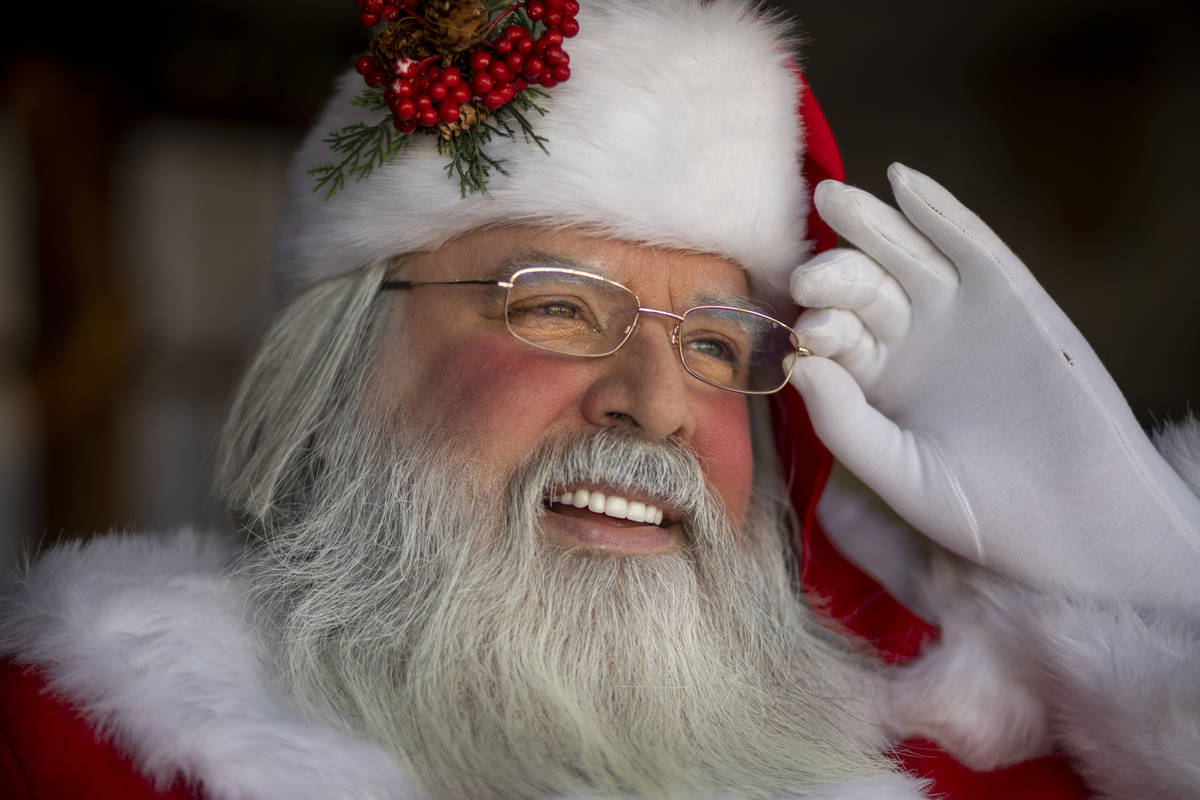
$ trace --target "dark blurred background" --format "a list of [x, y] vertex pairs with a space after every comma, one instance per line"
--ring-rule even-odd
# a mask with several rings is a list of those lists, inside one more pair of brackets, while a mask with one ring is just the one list
[[[30, 544], [98, 530], [223, 521], [208, 494], [215, 434], [240, 367], [268, 318], [270, 303], [265, 271], [286, 160], [337, 75], [366, 44], [352, 0], [189, 0], [137, 3], [23, 4], [7, 12], [0, 78], [0, 564]], [[840, 140], [850, 182], [886, 196], [885, 166], [898, 159], [946, 183], [1008, 241], [1087, 335], [1146, 425], [1181, 416], [1200, 396], [1198, 295], [1200, 91], [1200, 5], [1191, 0], [1040, 0], [1036, 2], [786, 2], [804, 26], [806, 72]]]

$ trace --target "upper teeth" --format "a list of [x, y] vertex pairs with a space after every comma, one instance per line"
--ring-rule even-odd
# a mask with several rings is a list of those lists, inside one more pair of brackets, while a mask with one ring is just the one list
[[656, 506], [614, 495], [607, 495], [597, 490], [578, 489], [572, 492], [567, 492], [558, 497], [557, 501], [564, 505], [571, 505], [577, 508], [587, 508], [596, 513], [601, 513], [607, 516], [655, 525], [660, 525], [663, 520], [663, 511]]

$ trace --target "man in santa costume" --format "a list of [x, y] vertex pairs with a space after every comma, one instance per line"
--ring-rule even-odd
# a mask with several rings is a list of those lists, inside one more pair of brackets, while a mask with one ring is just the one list
[[[489, 10], [466, 1], [369, 2], [361, 12], [378, 33], [297, 155], [274, 263], [281, 308], [242, 383], [222, 439], [219, 481], [236, 533], [169, 532], [106, 537], [45, 552], [6, 593], [2, 612], [4, 753], [0, 773], [4, 797], [415, 798], [667, 797], [956, 798], [1200, 797], [1200, 579], [1200, 427], [1193, 422], [1148, 441], [1093, 351], [1013, 253], [937, 182], [900, 164], [888, 171], [898, 209], [844, 184], [828, 127], [796, 68], [788, 25], [742, 0], [544, 0]], [[832, 456], [871, 491], [829, 485]]]

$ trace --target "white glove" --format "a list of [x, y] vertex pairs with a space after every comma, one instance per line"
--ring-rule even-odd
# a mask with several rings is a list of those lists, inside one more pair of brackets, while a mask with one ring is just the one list
[[865, 192], [826, 180], [816, 190], [818, 212], [836, 231], [863, 250], [832, 250], [799, 267], [791, 277], [794, 299], [807, 307], [795, 327], [815, 356], [797, 359], [791, 381], [803, 396], [816, 431], [834, 455], [916, 528], [958, 554], [1039, 588], [1072, 591], [1102, 600], [1122, 600], [1149, 606], [1200, 609], [1200, 502], [1148, 441], [1119, 390], [1086, 341], [1018, 259], [985, 224], [933, 180], [898, 164], [887, 173], [903, 215]]

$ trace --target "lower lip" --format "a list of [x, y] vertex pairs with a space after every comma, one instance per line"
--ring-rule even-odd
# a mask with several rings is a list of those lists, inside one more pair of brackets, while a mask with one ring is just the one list
[[681, 532], [677, 523], [661, 527], [631, 522], [590, 512], [558, 513], [554, 505], [542, 516], [542, 527], [550, 540], [567, 547], [580, 547], [616, 553], [645, 555], [665, 553], [677, 549], [681, 540]]

